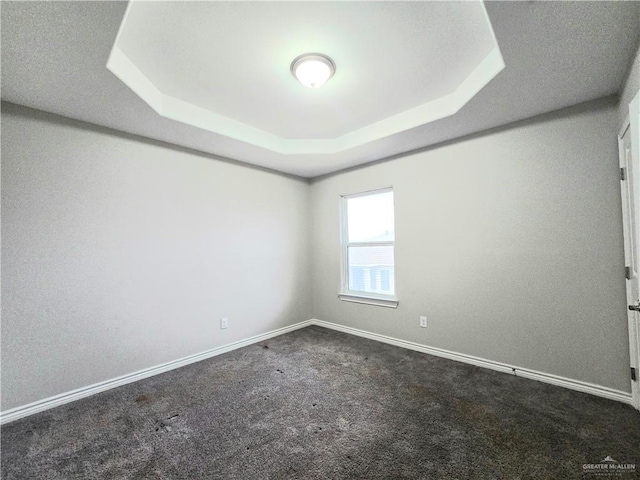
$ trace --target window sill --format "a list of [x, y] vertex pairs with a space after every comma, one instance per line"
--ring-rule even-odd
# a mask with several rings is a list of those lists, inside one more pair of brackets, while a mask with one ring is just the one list
[[397, 308], [399, 301], [396, 299], [392, 299], [367, 295], [348, 293], [350, 294], [343, 293], [339, 293], [338, 296], [340, 300], [349, 302], [365, 304], [384, 307], [391, 308]]

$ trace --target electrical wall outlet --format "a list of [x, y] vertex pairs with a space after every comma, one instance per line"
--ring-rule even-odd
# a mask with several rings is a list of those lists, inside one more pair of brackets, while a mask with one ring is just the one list
[[220, 319], [220, 329], [226, 329], [228, 326], [228, 318], [226, 317]]
[[420, 316], [420, 327], [425, 328], [427, 328], [427, 317], [425, 316]]

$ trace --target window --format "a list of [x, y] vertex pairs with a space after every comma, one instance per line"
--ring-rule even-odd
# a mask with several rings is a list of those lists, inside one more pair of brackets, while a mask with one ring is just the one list
[[395, 239], [393, 190], [389, 188], [351, 195], [343, 196], [341, 200], [342, 240], [342, 288], [339, 297], [343, 300], [397, 308], [398, 301], [396, 297], [395, 276], [394, 245]]

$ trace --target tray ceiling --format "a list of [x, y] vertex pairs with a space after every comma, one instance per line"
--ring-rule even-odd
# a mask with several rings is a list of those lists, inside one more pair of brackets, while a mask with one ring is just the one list
[[[393, 158], [440, 143], [586, 101], [618, 93], [640, 41], [640, 2], [490, 1], [483, 2], [506, 67], [455, 114], [334, 153], [286, 154], [161, 116], [106, 67], [128, 8], [127, 2], [113, 1], [3, 1], [1, 10], [2, 100], [147, 138], [217, 158], [233, 160], [307, 178], [311, 178], [388, 158]], [[365, 12], [373, 4], [391, 5], [397, 3], [420, 4], [424, 2], [326, 2], [331, 7], [349, 9], [349, 30], [336, 32], [338, 24], [346, 28], [341, 14], [326, 32], [357, 43], [359, 35], [385, 35], [395, 48], [378, 43], [378, 53], [369, 52], [379, 65], [410, 54], [403, 40], [405, 20], [409, 34], [421, 24], [412, 20], [420, 6], [404, 19], [398, 14], [393, 22], [385, 22], [380, 14], [376, 23], [359, 24], [358, 8]], [[331, 141], [352, 127], [365, 128], [355, 112], [348, 121], [340, 119], [322, 131], [281, 121], [278, 106], [244, 113], [265, 116], [250, 121], [236, 112], [237, 122], [292, 142]], [[406, 94], [415, 79], [396, 76], [392, 89], [377, 90], [362, 99], [362, 105], [351, 104], [350, 110], [366, 111], [374, 121], [381, 121], [378, 116], [406, 112], [408, 100], [429, 102], [434, 88]], [[304, 44], [298, 49], [321, 50], [337, 61], [337, 74], [322, 88], [310, 93], [321, 98], [340, 88], [356, 90], [361, 83], [351, 71], [360, 60], [344, 60], [350, 45]], [[278, 55], [255, 59], [259, 68], [272, 68], [294, 94], [306, 99], [298, 105], [315, 107], [307, 89], [298, 84], [288, 71], [289, 63], [300, 51], [289, 52], [291, 35], [302, 30], [291, 22], [291, 28], [283, 28], [280, 45], [288, 58], [278, 67], [274, 62]], [[252, 33], [236, 41], [219, 36], [224, 58], [243, 58], [246, 54], [238, 47], [254, 48], [259, 39]], [[257, 81], [252, 95], [268, 106], [265, 83]], [[258, 6], [265, 2], [185, 2], [190, 3], [222, 3], [226, 9], [241, 8], [236, 4]], [[224, 26], [211, 22], [209, 30], [230, 29], [233, 16], [228, 12]], [[445, 63], [453, 53], [453, 44], [440, 46], [441, 53], [450, 47], [449, 55], [432, 55]], [[150, 2], [150, 6], [182, 6], [183, 2]], [[203, 91], [214, 81], [231, 81], [207, 75]], [[309, 6], [325, 2], [281, 2]], [[216, 110], [216, 115], [232, 115], [226, 110]], [[235, 18], [234, 25], [242, 25], [242, 16]], [[175, 19], [178, 26], [181, 14], [178, 8]], [[417, 73], [428, 79], [429, 71]], [[184, 93], [176, 89], [169, 92], [173, 95]], [[147, 48], [142, 37], [139, 48]], [[156, 48], [160, 60], [164, 51]], [[168, 86], [158, 83], [158, 89]]]
[[[108, 68], [160, 115], [283, 154], [336, 153], [452, 115], [505, 67], [482, 2], [275, 2], [152, 2], [131, 0], [107, 64]], [[320, 89], [306, 89], [295, 80], [289, 70], [292, 59], [305, 52], [321, 52], [330, 56], [337, 64], [337, 73]]]

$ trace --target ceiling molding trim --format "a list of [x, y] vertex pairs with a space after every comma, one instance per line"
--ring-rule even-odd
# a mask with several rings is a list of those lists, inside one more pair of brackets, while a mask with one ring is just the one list
[[497, 44], [494, 48], [458, 87], [454, 92], [432, 101], [405, 111], [334, 139], [336, 141], [340, 141], [342, 147], [339, 151], [358, 146], [369, 142], [405, 131], [455, 114], [499, 73], [506, 67]]
[[436, 99], [335, 138], [319, 139], [286, 139], [252, 126], [163, 93], [153, 83], [118, 46], [118, 40], [125, 25], [133, 1], [130, 1], [108, 60], [106, 67], [156, 112], [161, 116], [227, 137], [285, 155], [316, 154], [334, 154], [353, 148], [433, 122], [455, 114], [506, 67], [483, 1], [481, 2], [488, 29], [491, 33], [494, 43], [493, 49], [453, 92]]

